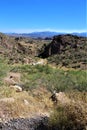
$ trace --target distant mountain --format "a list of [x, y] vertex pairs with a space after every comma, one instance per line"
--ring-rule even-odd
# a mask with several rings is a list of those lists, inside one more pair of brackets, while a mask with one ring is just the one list
[[7, 35], [14, 36], [18, 36], [29, 37], [36, 38], [40, 38], [53, 37], [55, 35], [61, 34], [62, 33], [54, 32], [46, 31], [44, 32], [39, 32], [25, 33], [7, 33]]
[[[25, 37], [38, 38], [44, 38], [49, 37], [50, 38], [54, 36], [54, 35], [67, 34], [69, 33], [67, 33], [53, 32], [47, 31], [43, 31], [45, 32], [39, 32], [25, 33], [6, 33], [7, 35], [12, 36], [17, 36], [15, 37], [19, 36], [18, 37], [20, 36]], [[80, 33], [76, 32], [70, 34], [73, 34], [71, 35], [84, 36], [82, 37], [87, 37], [87, 32]]]
[[84, 33], [71, 33], [74, 35], [80, 36], [87, 37], [87, 32], [82, 32]]

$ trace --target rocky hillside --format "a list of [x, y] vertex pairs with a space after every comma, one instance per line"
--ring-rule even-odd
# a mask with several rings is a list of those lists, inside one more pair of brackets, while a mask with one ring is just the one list
[[22, 37], [18, 37], [8, 36], [1, 33], [0, 34], [0, 56], [1, 56], [8, 60], [8, 63], [15, 64], [15, 63], [30, 64], [36, 62], [36, 56], [40, 57], [41, 58], [47, 58], [49, 64], [50, 64], [63, 67], [76, 68], [86, 69], [87, 68], [86, 64], [87, 64], [86, 56], [87, 57], [87, 38], [83, 37], [81, 37], [74, 35], [66, 34], [68, 35], [60, 35], [54, 36], [52, 40], [46, 39], [35, 39]]
[[[87, 126], [87, 79], [86, 81], [87, 70], [77, 70], [71, 68], [78, 67], [81, 69], [85, 69], [87, 61], [86, 58], [87, 43], [85, 38], [69, 35], [63, 35], [55, 36], [52, 41], [48, 40], [33, 39], [21, 37], [10, 37], [0, 33], [0, 130], [58, 130], [86, 130]], [[56, 105], [50, 98], [53, 93], [55, 89], [57, 93], [57, 100]], [[39, 57], [45, 58], [47, 59], [41, 59], [34, 56], [39, 53]], [[61, 69], [57, 68], [59, 65], [67, 67]], [[36, 62], [32, 61], [36, 59]]]
[[45, 117], [38, 116], [40, 117], [28, 118], [24, 119], [24, 118], [15, 119], [11, 120], [6, 123], [0, 123], [0, 130], [46, 130], [48, 121], [48, 117], [44, 116]]
[[0, 55], [4, 56], [4, 57], [9, 59], [9, 62], [16, 63], [20, 62], [18, 61], [23, 62], [28, 62], [26, 61], [25, 61], [29, 54], [30, 55], [34, 55], [35, 52], [34, 51], [35, 46], [30, 43], [31, 39], [27, 39], [20, 37], [22, 38], [10, 37], [3, 34], [0, 34]]
[[20, 37], [8, 36], [1, 33], [0, 34], [0, 56], [4, 57], [6, 60], [6, 58], [8, 59], [8, 63], [13, 63], [11, 64], [18, 63], [23, 63], [27, 64], [26, 63], [28, 64], [32, 62], [33, 62], [34, 59], [41, 47], [39, 46], [44, 45], [42, 44], [49, 42], [46, 40], [38, 39], [34, 39], [30, 38]]
[[[62, 35], [54, 36], [52, 42], [49, 44], [44, 46], [44, 51], [38, 55], [40, 56], [38, 57], [47, 58], [48, 58], [49, 62], [58, 65], [70, 67], [71, 66], [71, 67], [77, 66], [78, 68], [82, 67], [80, 68], [85, 68], [87, 62], [86, 58], [87, 54], [87, 38], [81, 37], [80, 37], [73, 35], [68, 34], [66, 35]], [[72, 64], [72, 66], [70, 65]]]

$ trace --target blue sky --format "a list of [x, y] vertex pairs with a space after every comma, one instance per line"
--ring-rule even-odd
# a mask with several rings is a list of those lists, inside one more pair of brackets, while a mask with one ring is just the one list
[[50, 31], [67, 32], [81, 32], [86, 31], [86, 19], [87, 21], [86, 14], [86, 0], [1, 0], [0, 3], [0, 32], [16, 32], [21, 33], [37, 31]]

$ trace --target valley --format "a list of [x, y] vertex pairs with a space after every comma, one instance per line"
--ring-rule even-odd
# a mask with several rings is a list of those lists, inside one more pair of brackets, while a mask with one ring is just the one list
[[[3, 130], [11, 129], [12, 130], [16, 130], [20, 129], [23, 130], [25, 126], [25, 122], [27, 122], [25, 130], [39, 130], [43, 130], [47, 129], [48, 130], [66, 130], [70, 129], [72, 130], [76, 129], [81, 130], [87, 130], [87, 38], [79, 36], [69, 34], [61, 35], [57, 35], [49, 39], [34, 38], [24, 37], [20, 37], [10, 36], [0, 33], [0, 129]], [[58, 103], [56, 104], [49, 99], [52, 94], [54, 90], [58, 93]], [[20, 128], [21, 120], [24, 125]], [[35, 125], [34, 127], [30, 127], [30, 124]], [[16, 126], [14, 122], [20, 123]], [[42, 126], [41, 124], [42, 121]]]

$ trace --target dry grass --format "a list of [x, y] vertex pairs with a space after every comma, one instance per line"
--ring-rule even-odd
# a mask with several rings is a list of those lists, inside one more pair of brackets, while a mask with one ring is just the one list
[[[49, 99], [50, 94], [49, 91], [48, 93], [46, 89], [42, 88], [40, 88], [40, 89], [29, 92], [24, 91], [19, 93], [14, 92], [12, 96], [12, 93], [9, 97], [11, 98], [2, 98], [5, 100], [1, 100], [0, 103], [0, 113], [1, 111], [0, 116], [1, 120], [8, 120], [12, 118], [16, 118], [21, 117], [25, 118], [26, 117], [31, 117], [37, 115], [49, 114], [50, 111], [53, 106], [52, 102]], [[14, 99], [14, 101], [13, 101], [10, 99]]]
[[69, 93], [65, 94], [69, 96], [66, 97], [70, 99], [68, 100], [72, 100], [69, 103], [65, 101], [65, 103], [64, 104], [58, 103], [58, 104], [55, 108], [53, 113], [50, 118], [49, 127], [51, 129], [56, 128], [54, 129], [63, 130], [86, 130], [87, 124], [87, 95], [86, 91], [85, 94], [81, 92], [71, 92], [73, 93]]
[[[40, 86], [40, 87], [36, 89], [32, 89], [31, 91], [25, 91], [18, 93], [16, 91], [12, 90], [7, 87], [6, 90], [2, 90], [4, 91], [8, 91], [3, 93], [3, 94], [5, 98], [1, 98], [5, 100], [0, 100], [0, 117], [1, 121], [10, 120], [8, 119], [17, 118], [21, 118], [30, 117], [38, 115], [45, 115], [50, 116], [50, 118], [49, 129], [56, 128], [60, 130], [69, 130], [67, 129], [76, 130], [81, 130], [85, 129], [87, 121], [87, 93], [85, 92], [71, 91], [64, 93], [64, 92], [59, 96], [59, 100], [61, 96], [61, 99], [58, 103], [57, 105], [54, 105], [50, 99], [49, 101], [49, 96], [50, 98], [51, 94], [44, 86]], [[69, 98], [69, 102], [65, 101], [65, 102], [63, 101], [67, 99], [68, 100]], [[63, 98], [65, 99], [62, 99]]]

